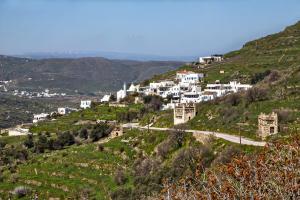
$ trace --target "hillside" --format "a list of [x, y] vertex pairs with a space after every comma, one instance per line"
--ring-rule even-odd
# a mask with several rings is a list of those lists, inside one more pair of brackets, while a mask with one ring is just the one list
[[[176, 72], [176, 71], [184, 69], [192, 70], [196, 72], [202, 72], [206, 74], [205, 83], [211, 83], [217, 80], [219, 80], [224, 83], [232, 80], [236, 80], [245, 83], [251, 83], [255, 74], [262, 73], [268, 70], [278, 70], [285, 73], [291, 73], [292, 77], [289, 77], [288, 82], [299, 85], [300, 80], [298, 79], [299, 75], [300, 56], [299, 58], [300, 50], [300, 21], [295, 24], [286, 28], [281, 32], [264, 37], [247, 43], [239, 50], [225, 54], [225, 60], [221, 63], [212, 64], [199, 69], [199, 68], [191, 66], [184, 66], [177, 70], [172, 71], [159, 75], [157, 75], [148, 81], [156, 80], [160, 80], [174, 77]], [[224, 73], [220, 73], [220, 71], [224, 71]]]
[[183, 64], [181, 62], [155, 61], [150, 61], [146, 62], [125, 60], [111, 60], [99, 57], [89, 58], [67, 59], [44, 59], [38, 60], [22, 58], [18, 58], [5, 56], [0, 56], [0, 80], [12, 80], [15, 82], [11, 85], [11, 89], [43, 90], [46, 88], [56, 91], [61, 91], [74, 94], [76, 89], [80, 93], [92, 93], [100, 91], [114, 91], [120, 88], [124, 82], [137, 82], [149, 78], [155, 74], [163, 73], [167, 71], [176, 69]]
[[0, 93], [0, 129], [7, 128], [24, 123], [28, 123], [32, 122], [33, 114], [45, 112], [51, 112], [56, 110], [60, 106], [71, 106], [78, 107], [78, 102], [76, 103], [71, 100], [66, 98], [62, 99], [53, 98], [49, 99], [29, 99], [17, 97], [15, 96], [7, 95]]
[[[145, 125], [153, 118], [153, 127], [173, 127], [173, 114], [171, 110], [159, 111], [159, 98], [153, 96], [148, 98], [149, 102], [146, 106], [142, 104], [131, 104], [126, 107], [110, 107], [106, 104], [99, 105], [95, 104], [91, 108], [63, 116], [58, 116], [51, 120], [40, 122], [30, 128], [34, 135], [23, 137], [0, 137], [0, 198], [25, 199], [32, 199], [36, 193], [41, 199], [242, 199], [271, 199], [280, 196], [284, 199], [296, 199], [299, 195], [299, 151], [300, 107], [300, 22], [279, 33], [247, 43], [242, 49], [225, 55], [226, 59], [221, 63], [208, 65], [203, 68], [195, 66], [183, 66], [179, 70], [186, 69], [207, 74], [202, 85], [218, 80], [225, 82], [234, 80], [253, 84], [254, 88], [247, 91], [224, 96], [213, 101], [197, 104], [197, 116], [188, 122], [169, 131], [140, 130], [132, 128], [123, 128], [123, 135], [118, 128], [118, 135], [112, 136], [112, 130], [122, 123], [135, 122]], [[259, 140], [256, 136], [257, 124], [257, 115], [261, 112], [268, 112], [276, 111], [279, 116], [280, 133], [267, 138], [267, 145], [263, 147], [242, 145], [200, 134], [195, 137], [190, 133], [185, 133], [183, 129], [211, 130], [232, 134], [238, 134]], [[154, 77], [148, 81], [174, 78], [175, 70]], [[133, 66], [135, 61], [116, 61], [128, 66]], [[27, 60], [14, 61], [16, 65]], [[105, 122], [96, 123], [99, 119]], [[42, 61], [26, 61], [30, 62], [44, 62]]]
[[[235, 95], [231, 95], [206, 103], [200, 103], [197, 108], [198, 115], [186, 125], [193, 129], [219, 131], [232, 134], [239, 134], [239, 128], [242, 135], [256, 139], [257, 123], [257, 116], [262, 112], [269, 113], [273, 111], [277, 112], [279, 116], [281, 132], [284, 133], [292, 131], [300, 127], [300, 61], [300, 22], [295, 24], [278, 33], [246, 43], [241, 50], [231, 52], [225, 55], [225, 60], [221, 63], [208, 65], [203, 68], [199, 68], [194, 66], [182, 66], [179, 70], [185, 69], [206, 74], [203, 84], [203, 88], [208, 83], [214, 83], [217, 79], [222, 83], [226, 83], [230, 81], [239, 81], [243, 83], [249, 83], [254, 85], [256, 89], [251, 90], [252, 93], [242, 93]], [[173, 112], [160, 112], [156, 114], [158, 119], [154, 126], [167, 127], [173, 126]], [[146, 82], [175, 78], [176, 70], [167, 73], [155, 76]], [[219, 73], [223, 71], [226, 73]]]

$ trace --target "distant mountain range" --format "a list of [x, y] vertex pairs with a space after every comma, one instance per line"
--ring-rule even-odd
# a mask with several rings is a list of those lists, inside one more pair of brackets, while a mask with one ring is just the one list
[[39, 59], [58, 58], [72, 58], [93, 57], [104, 57], [110, 59], [134, 60], [139, 61], [191, 61], [195, 60], [198, 56], [171, 56], [151, 55], [147, 54], [127, 53], [116, 52], [94, 51], [69, 51], [67, 52], [36, 52], [26, 53], [18, 55], [13, 55], [16, 57], [23, 57], [35, 59]]
[[124, 82], [138, 82], [149, 78], [156, 74], [167, 72], [167, 71], [176, 69], [185, 63], [181, 62], [173, 61], [147, 61], [119, 60], [113, 60], [100, 57], [74, 58], [58, 58], [40, 59], [22, 58], [7, 56], [0, 56], [0, 80], [13, 80], [12, 88], [16, 89], [39, 90], [43, 90], [47, 88], [51, 90], [72, 93], [76, 91], [86, 94], [100, 91], [105, 92], [115, 91], [121, 87]]

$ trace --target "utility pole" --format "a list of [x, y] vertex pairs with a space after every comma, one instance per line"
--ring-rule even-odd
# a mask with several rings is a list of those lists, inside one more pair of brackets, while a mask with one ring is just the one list
[[240, 146], [241, 144], [241, 136], [240, 127], [240, 123], [239, 125], [239, 132], [240, 142]]
[[145, 104], [147, 105], [147, 115], [148, 113], [147, 122], [148, 128], [147, 129], [148, 135], [150, 131], [150, 122], [149, 109], [149, 104]]
[[150, 127], [149, 129], [150, 123], [150, 117], [148, 113], [148, 135], [149, 133]]

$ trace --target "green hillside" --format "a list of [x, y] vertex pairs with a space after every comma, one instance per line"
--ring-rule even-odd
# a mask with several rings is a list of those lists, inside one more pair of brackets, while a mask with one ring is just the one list
[[[241, 50], [231, 52], [225, 55], [225, 61], [221, 63], [213, 64], [207, 66], [202, 69], [192, 66], [184, 66], [178, 70], [185, 69], [205, 73], [206, 75], [203, 86], [208, 83], [214, 83], [217, 79], [224, 83], [231, 81], [237, 81], [254, 84], [257, 89], [252, 94], [247, 94], [231, 95], [211, 102], [199, 104], [197, 109], [198, 115], [187, 124], [192, 129], [219, 131], [232, 134], [239, 134], [239, 124], [242, 135], [256, 139], [257, 121], [257, 117], [260, 112], [264, 112], [269, 113], [273, 111], [278, 112], [282, 129], [281, 132], [290, 132], [300, 127], [299, 115], [300, 105], [300, 21], [298, 23], [285, 29], [284, 31], [253, 41], [246, 43]], [[157, 113], [157, 118], [164, 116], [160, 121], [168, 121], [162, 124], [158, 122], [156, 125], [163, 127], [167, 124], [172, 127], [172, 111], [167, 116], [165, 112], [163, 113]], [[174, 78], [177, 70], [154, 77], [151, 81]], [[221, 70], [226, 72], [221, 74]]]
[[[257, 115], [261, 112], [277, 112], [279, 116], [281, 133], [274, 137], [268, 138], [269, 142], [285, 141], [289, 147], [287, 151], [279, 151], [286, 155], [299, 155], [299, 145], [290, 145], [291, 140], [299, 139], [300, 115], [300, 22], [279, 33], [247, 43], [241, 50], [226, 54], [224, 62], [210, 65], [200, 68], [193, 66], [184, 66], [179, 70], [186, 69], [207, 74], [203, 84], [213, 82], [217, 80], [224, 82], [235, 80], [245, 83], [251, 83], [256, 86], [249, 91], [230, 95], [208, 102], [197, 105], [197, 116], [185, 125], [181, 126], [170, 132], [124, 129], [124, 135], [113, 138], [107, 137], [114, 126], [104, 122], [96, 125], [95, 120], [116, 120], [120, 122], [139, 122], [143, 125], [147, 124], [149, 119], [153, 119], [155, 127], [173, 127], [173, 111], [146, 111], [144, 105], [132, 105], [122, 108], [116, 108], [105, 105], [95, 105], [91, 108], [64, 116], [58, 117], [54, 120], [39, 123], [30, 129], [35, 135], [26, 137], [0, 137], [0, 199], [31, 199], [36, 194], [42, 199], [140, 199], [150, 197], [156, 199], [161, 199], [160, 195], [168, 195], [168, 189], [186, 187], [191, 183], [195, 184], [193, 177], [203, 181], [209, 185], [203, 185], [192, 191], [203, 191], [208, 186], [208, 191], [215, 195], [214, 187], [215, 179], [205, 179], [210, 177], [215, 178], [215, 174], [219, 175], [223, 166], [233, 165], [237, 169], [241, 168], [242, 172], [248, 173], [253, 163], [260, 166], [270, 163], [266, 155], [270, 155], [274, 158], [278, 157], [275, 144], [268, 153], [267, 147], [244, 146], [211, 137], [195, 138], [190, 134], [182, 132], [182, 128], [205, 130], [213, 130], [233, 134], [238, 134], [240, 129], [242, 135], [256, 139], [257, 121]], [[159, 75], [148, 81], [170, 78], [174, 78], [176, 71], [171, 71], [165, 74]], [[225, 181], [236, 180], [236, 176], [232, 179], [233, 174], [226, 170], [223, 177]], [[281, 168], [285, 162], [291, 157], [284, 156], [279, 159]], [[278, 174], [279, 170], [273, 165], [272, 170]], [[267, 172], [267, 169], [261, 168], [260, 172]], [[220, 188], [224, 186], [223, 182], [219, 183]], [[259, 151], [263, 157], [256, 156]], [[242, 167], [247, 162], [247, 168]], [[177, 191], [186, 193], [187, 190]], [[249, 174], [242, 174], [247, 178]], [[220, 70], [225, 71], [221, 75]], [[237, 187], [226, 187], [230, 189]]]

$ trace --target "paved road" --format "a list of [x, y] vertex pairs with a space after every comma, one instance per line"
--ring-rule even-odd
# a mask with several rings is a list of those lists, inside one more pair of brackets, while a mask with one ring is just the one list
[[[238, 136], [228, 134], [224, 133], [207, 131], [193, 130], [185, 130], [185, 132], [189, 132], [195, 134], [195, 135], [199, 134], [206, 135], [212, 135], [216, 137], [217, 138], [221, 138], [228, 141], [235, 143], [240, 143], [240, 137]], [[262, 142], [256, 141], [253, 140], [248, 138], [242, 137], [241, 140], [241, 144], [247, 145], [260, 146], [265, 146], [266, 142]], [[129, 123], [127, 124], [123, 124], [123, 127], [126, 128], [130, 128], [147, 129], [148, 127], [146, 126], [139, 126], [139, 124], [135, 123]], [[149, 127], [149, 129], [152, 130], [159, 130], [164, 131], [175, 130], [172, 128], [163, 128], [153, 127]]]

